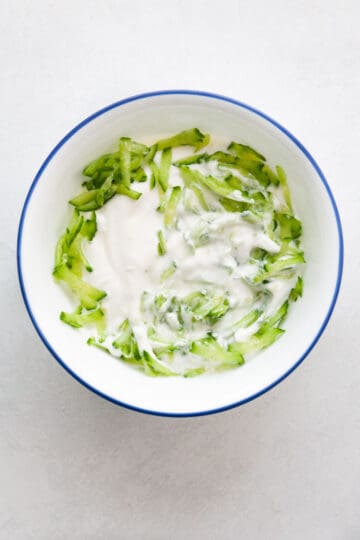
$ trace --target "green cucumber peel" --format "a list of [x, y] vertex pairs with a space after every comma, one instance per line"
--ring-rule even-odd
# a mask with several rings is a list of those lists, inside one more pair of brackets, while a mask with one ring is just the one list
[[183, 131], [171, 137], [163, 139], [157, 142], [158, 150], [162, 150], [168, 148], [172, 148], [180, 146], [193, 146], [196, 152], [205, 146], [210, 142], [210, 135], [202, 133], [198, 128], [193, 128], [188, 130]]
[[170, 227], [173, 225], [176, 218], [176, 211], [182, 195], [182, 188], [179, 186], [177, 186], [172, 188], [170, 196], [167, 203], [165, 203], [164, 216], [164, 223], [165, 227]]
[[193, 342], [190, 351], [194, 354], [202, 357], [216, 364], [232, 366], [242, 365], [244, 361], [243, 355], [238, 351], [229, 349], [227, 350], [223, 348], [213, 336], [208, 336], [204, 338]]
[[158, 239], [158, 255], [161, 256], [165, 255], [167, 251], [166, 242], [164, 236], [163, 231], [159, 230], [157, 233]]
[[71, 326], [75, 328], [81, 328], [88, 325], [95, 325], [97, 329], [99, 335], [103, 335], [106, 327], [105, 314], [102, 308], [96, 308], [95, 310], [83, 312], [82, 306], [80, 306], [80, 310], [76, 309], [73, 313], [67, 313], [63, 311], [60, 314], [60, 320]]

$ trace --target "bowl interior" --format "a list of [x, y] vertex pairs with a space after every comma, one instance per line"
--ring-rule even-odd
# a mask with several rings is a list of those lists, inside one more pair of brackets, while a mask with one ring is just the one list
[[[243, 106], [210, 96], [178, 93], [147, 96], [114, 106], [84, 122], [64, 139], [43, 166], [31, 190], [24, 213], [19, 245], [19, 263], [24, 295], [34, 323], [47, 345], [69, 370], [83, 382], [107, 397], [127, 405], [149, 411], [168, 414], [197, 414], [223, 408], [250, 399], [281, 379], [301, 361], [316, 340], [325, 325], [335, 299], [341, 267], [339, 229], [330, 195], [317, 170], [305, 152], [281, 129], [264, 117]], [[82, 167], [96, 156], [113, 148], [119, 136], [129, 136], [141, 141], [168, 135], [193, 126], [219, 136], [250, 144], [266, 156], [271, 166], [281, 164], [287, 172], [295, 209], [303, 222], [306, 263], [303, 298], [293, 305], [285, 325], [286, 333], [279, 341], [240, 368], [214, 375], [204, 375], [193, 379], [173, 378], [149, 378], [86, 344], [81, 333], [61, 323], [58, 318], [60, 310], [71, 310], [72, 305], [65, 293], [54, 282], [51, 276], [55, 243], [67, 223], [70, 213], [66, 203], [80, 188]]]

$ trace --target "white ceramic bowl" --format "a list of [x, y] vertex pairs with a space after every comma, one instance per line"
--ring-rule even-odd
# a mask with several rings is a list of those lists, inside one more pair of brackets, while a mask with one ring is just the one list
[[[309, 353], [323, 332], [333, 310], [341, 280], [343, 252], [342, 234], [338, 211], [329, 187], [321, 171], [307, 150], [285, 129], [264, 114], [238, 101], [209, 93], [181, 90], [148, 93], [120, 101], [101, 110], [83, 121], [64, 137], [45, 160], [33, 182], [25, 202], [19, 227], [18, 246], [18, 269], [21, 288], [27, 309], [40, 338], [63, 367], [80, 382], [98, 394], [114, 402], [133, 409], [160, 415], [187, 416], [217, 412], [242, 404], [262, 394], [277, 384], [296, 368]], [[204, 131], [231, 139], [246, 141], [268, 157], [270, 165], [281, 164], [287, 172], [295, 207], [303, 222], [306, 261], [304, 297], [294, 305], [285, 324], [286, 332], [282, 338], [243, 367], [214, 375], [204, 375], [193, 379], [175, 378], [150, 378], [119, 361], [86, 344], [82, 336], [59, 321], [59, 312], [66, 307], [64, 293], [54, 282], [51, 276], [55, 243], [66, 223], [66, 201], [79, 191], [82, 167], [95, 156], [107, 151], [122, 134], [140, 139], [150, 135], [171, 134], [194, 125]]]

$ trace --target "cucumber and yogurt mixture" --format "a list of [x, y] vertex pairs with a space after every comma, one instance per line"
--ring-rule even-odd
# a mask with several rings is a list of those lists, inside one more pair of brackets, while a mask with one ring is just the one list
[[75, 328], [90, 327], [92, 335], [86, 342], [154, 376], [182, 375], [188, 377], [239, 366], [256, 353], [275, 342], [285, 332], [281, 327], [291, 304], [302, 295], [302, 268], [305, 261], [301, 243], [302, 224], [294, 214], [285, 172], [280, 165], [271, 170], [264, 156], [244, 143], [215, 144], [197, 128], [192, 128], [148, 146], [122, 136], [115, 151], [98, 157], [84, 168], [84, 190], [69, 202], [74, 209], [69, 225], [57, 243], [53, 276], [77, 299], [72, 313], [60, 313], [60, 319]]

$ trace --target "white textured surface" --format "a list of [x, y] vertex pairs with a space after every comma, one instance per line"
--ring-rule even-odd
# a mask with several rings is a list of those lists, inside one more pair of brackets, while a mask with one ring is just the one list
[[[360, 142], [360, 40], [358, 28], [359, 2], [273, 0], [257, 2], [123, 1], [5, 2], [1, 4], [0, 34], [1, 100], [0, 266], [1, 305], [0, 422], [0, 539], [180, 540], [184, 539], [355, 540], [360, 539], [360, 427], [359, 248], [360, 191], [357, 161]], [[21, 205], [38, 166], [53, 146], [75, 123], [102, 106], [132, 93], [168, 87], [188, 87], [211, 90], [233, 96], [260, 108], [288, 127], [311, 150], [330, 182], [342, 215], [348, 258], [340, 298], [327, 331], [309, 358], [291, 377], [267, 395], [239, 409], [211, 417], [191, 419], [167, 419], [151, 417], [123, 410], [90, 393], [69, 377], [50, 356], [37, 338], [22, 304], [17, 283], [15, 263], [15, 237]]]

